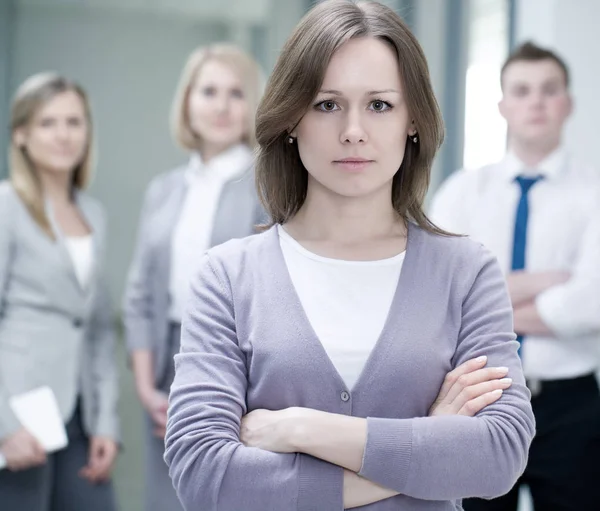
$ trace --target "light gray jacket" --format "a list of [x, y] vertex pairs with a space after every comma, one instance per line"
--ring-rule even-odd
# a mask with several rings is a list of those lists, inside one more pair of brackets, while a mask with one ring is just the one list
[[50, 217], [56, 240], [51, 239], [35, 222], [10, 183], [0, 181], [0, 440], [19, 429], [21, 425], [9, 406], [9, 397], [47, 384], [54, 391], [64, 421], [69, 419], [80, 395], [85, 432], [91, 435], [99, 435], [119, 440], [117, 411], [118, 387], [114, 353], [115, 339], [114, 320], [103, 273], [106, 231], [104, 210], [99, 203], [83, 193], [77, 193], [76, 201], [93, 234], [95, 253], [94, 272], [87, 287], [83, 289], [78, 282], [72, 262], [57, 225]]
[[[153, 354], [155, 384], [163, 376], [171, 354], [168, 343], [168, 334], [170, 299], [169, 290], [171, 267], [171, 239], [187, 192], [186, 165], [156, 177], [149, 185], [146, 193], [141, 214], [136, 246], [128, 277], [124, 301], [124, 324], [129, 352], [139, 349], [150, 349]], [[217, 208], [211, 240], [211, 246], [215, 246], [234, 238], [242, 238], [255, 232], [255, 225], [266, 222], [266, 217], [256, 195], [253, 171], [248, 172], [229, 181], [224, 185]]]

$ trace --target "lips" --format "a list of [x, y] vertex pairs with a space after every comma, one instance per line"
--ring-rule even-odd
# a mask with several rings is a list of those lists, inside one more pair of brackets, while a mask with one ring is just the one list
[[340, 160], [336, 160], [333, 162], [338, 163], [364, 163], [371, 162], [374, 160], [370, 160], [360, 157], [349, 157]]
[[335, 166], [345, 171], [352, 172], [358, 172], [362, 171], [368, 167], [374, 161], [358, 157], [349, 157], [340, 160], [336, 160], [333, 162]]

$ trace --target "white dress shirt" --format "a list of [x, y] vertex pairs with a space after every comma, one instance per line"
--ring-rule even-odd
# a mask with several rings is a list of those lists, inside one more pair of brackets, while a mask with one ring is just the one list
[[497, 257], [506, 275], [511, 271], [513, 240], [516, 212], [521, 193], [519, 185], [514, 181], [517, 175], [542, 175], [543, 179], [536, 183], [529, 192], [529, 211], [525, 271], [540, 272], [557, 270], [571, 272], [571, 279], [564, 284], [555, 286], [538, 295], [535, 302], [539, 315], [555, 336], [525, 336], [522, 348], [524, 374], [531, 379], [552, 380], [582, 376], [598, 369], [600, 360], [600, 175], [597, 170], [577, 161], [563, 148], [559, 148], [534, 169], [529, 169], [511, 152], [501, 162], [476, 170], [461, 170], [450, 177], [441, 187], [433, 201], [430, 217], [434, 223], [452, 232], [466, 234], [487, 246]]
[[398, 283], [406, 252], [387, 259], [372, 261], [348, 261], [322, 257], [307, 250], [288, 234], [282, 227], [278, 226], [280, 243], [288, 271], [307, 318], [335, 368], [349, 389], [354, 387], [384, 327]]
[[214, 221], [220, 196], [224, 185], [229, 181], [241, 175], [251, 167], [253, 160], [252, 150], [245, 145], [241, 144], [233, 147], [206, 163], [202, 162], [200, 155], [195, 154], [191, 157], [186, 177], [188, 188], [178, 221], [173, 232], [171, 250], [170, 303], [169, 317], [176, 322], [181, 322], [182, 316], [193, 271], [203, 253], [210, 247]]

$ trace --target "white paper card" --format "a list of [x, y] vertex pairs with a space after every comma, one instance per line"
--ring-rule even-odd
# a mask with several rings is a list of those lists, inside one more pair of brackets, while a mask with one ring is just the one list
[[[54, 393], [49, 387], [41, 387], [31, 391], [11, 397], [9, 403], [13, 411], [23, 427], [36, 437], [46, 452], [54, 452], [68, 446], [68, 440], [65, 428]], [[6, 466], [6, 459], [0, 453], [0, 470]]]

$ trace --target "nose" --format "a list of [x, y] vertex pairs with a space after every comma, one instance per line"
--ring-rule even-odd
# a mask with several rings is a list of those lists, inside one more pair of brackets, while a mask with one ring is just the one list
[[71, 134], [72, 129], [70, 127], [67, 123], [59, 122], [56, 126], [55, 135], [59, 141], [65, 141], [69, 139]]
[[230, 104], [230, 100], [226, 94], [221, 94], [216, 97], [216, 109], [218, 113], [223, 114], [227, 113], [229, 109]]
[[360, 113], [356, 112], [349, 112], [346, 117], [343, 128], [341, 132], [340, 141], [344, 144], [355, 144], [367, 142], [368, 138], [366, 131], [363, 126], [361, 119]]

